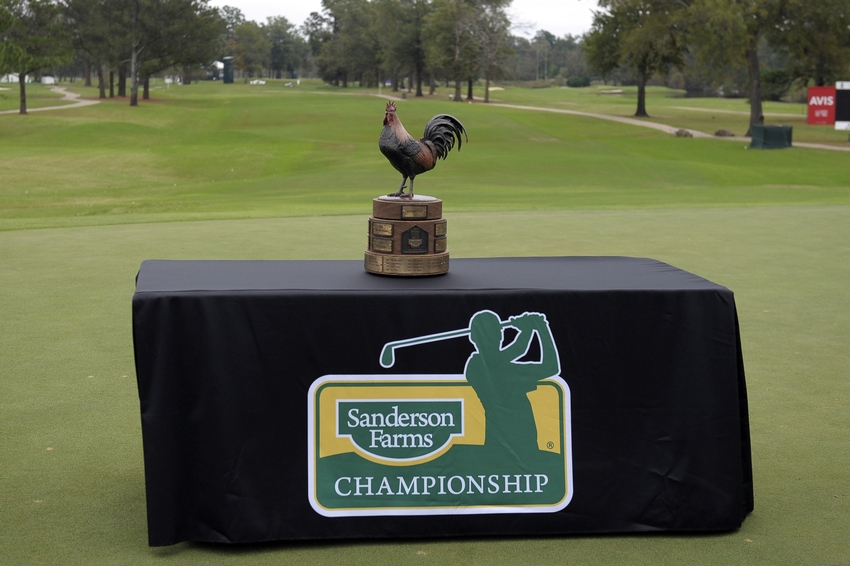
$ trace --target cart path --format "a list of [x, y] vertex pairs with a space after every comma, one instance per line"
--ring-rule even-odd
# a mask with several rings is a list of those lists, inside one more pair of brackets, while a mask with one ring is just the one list
[[[82, 95], [70, 92], [69, 93], [65, 87], [53, 87], [49, 90], [63, 95], [62, 101], [68, 101], [73, 102], [70, 104], [57, 106], [53, 106], [34, 108], [28, 108], [27, 113], [40, 111], [75, 108], [99, 104], [100, 100], [78, 100]], [[19, 114], [19, 109], [15, 110], [0, 111], [0, 114]]]
[[695, 130], [681, 128], [634, 118], [609, 115], [573, 110], [538, 107], [517, 105], [500, 103], [490, 103], [491, 106], [495, 106], [514, 109], [536, 111], [583, 116], [617, 122], [635, 126], [648, 128], [658, 130], [670, 134], [674, 134], [680, 130], [685, 130], [691, 134], [696, 138], [711, 138], [716, 137], [709, 134]]
[[[671, 106], [670, 108], [692, 111], [729, 114], [749, 116], [751, 112], [747, 111], [741, 111], [721, 109], [702, 108], [683, 106]], [[795, 118], [806, 117], [805, 114], [786, 113], [774, 112], [763, 112], [762, 115], [768, 117], [786, 117]]]
[[[672, 134], [681, 129], [684, 129], [639, 119], [572, 110], [498, 103], [490, 102], [488, 106], [523, 110], [556, 113], [581, 116], [613, 121], [630, 125], [654, 129], [667, 133]], [[695, 137], [702, 138], [713, 138], [714, 136], [695, 130], [685, 129]], [[396, 101], [401, 99], [397, 97], [386, 95], [375, 95], [383, 98]], [[746, 140], [746, 138], [741, 138], [741, 140]]]
[[[516, 109], [575, 115], [607, 120], [636, 126], [649, 128], [672, 134], [680, 130], [684, 130], [692, 134], [694, 138], [707, 138], [745, 143], [749, 143], [752, 139], [741, 136], [715, 136], [707, 133], [685, 128], [681, 128], [639, 119], [571, 110], [503, 104], [497, 104], [491, 103], [492, 106], [497, 106]], [[793, 147], [800, 147], [812, 149], [821, 149], [843, 151], [850, 151], [850, 146], [836, 146], [825, 144], [801, 142], [792, 142]]]
[[[696, 130], [671, 126], [642, 119], [601, 114], [574, 110], [519, 105], [500, 103], [487, 103], [491, 106], [522, 110], [574, 115], [612, 121], [629, 125], [653, 129], [673, 135], [680, 130], [688, 131], [694, 138], [712, 139], [746, 143], [750, 143], [751, 138], [740, 136], [716, 136]], [[801, 142], [793, 142], [793, 147], [797, 147], [843, 151], [850, 151], [850, 144], [846, 147], [824, 144]], [[390, 100], [401, 100], [400, 98], [388, 95], [378, 95], [382, 98]]]

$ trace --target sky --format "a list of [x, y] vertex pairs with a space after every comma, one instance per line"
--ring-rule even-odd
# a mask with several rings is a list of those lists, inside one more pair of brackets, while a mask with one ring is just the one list
[[[516, 35], [532, 37], [537, 29], [543, 29], [561, 37], [567, 34], [580, 35], [589, 30], [592, 20], [591, 10], [597, 8], [596, 0], [513, 0], [508, 11], [514, 24], [521, 24], [512, 32]], [[210, 0], [209, 5], [218, 7], [229, 5], [240, 9], [247, 19], [263, 24], [269, 16], [283, 16], [298, 27], [305, 21], [311, 12], [321, 12], [321, 0]]]

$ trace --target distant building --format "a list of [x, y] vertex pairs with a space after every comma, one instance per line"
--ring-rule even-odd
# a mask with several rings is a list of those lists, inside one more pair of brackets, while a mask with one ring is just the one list
[[[0, 76], [0, 83], [19, 83], [19, 75], [15, 73], [10, 73], [5, 75]], [[32, 79], [28, 74], [25, 79], [25, 83], [31, 83]]]

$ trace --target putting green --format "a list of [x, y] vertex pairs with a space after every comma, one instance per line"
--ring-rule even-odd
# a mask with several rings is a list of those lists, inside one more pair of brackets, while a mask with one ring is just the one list
[[850, 553], [845, 521], [850, 514], [848, 481], [850, 425], [850, 349], [850, 205], [826, 206], [683, 207], [660, 209], [447, 213], [452, 257], [507, 255], [622, 255], [654, 257], [726, 285], [736, 293], [750, 398], [756, 509], [738, 532], [696, 536], [630, 536], [273, 544], [233, 548], [185, 543], [161, 550], [147, 548], [139, 412], [133, 365], [130, 303], [139, 262], [151, 258], [361, 259], [368, 215], [133, 224], [0, 232], [0, 353], [0, 468], [0, 555], [5, 564], [147, 564], [159, 559], [176, 564], [509, 564], [534, 563], [620, 564], [845, 564]]

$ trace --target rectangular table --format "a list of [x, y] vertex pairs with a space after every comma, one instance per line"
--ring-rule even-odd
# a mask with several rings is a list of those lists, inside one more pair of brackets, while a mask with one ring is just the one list
[[144, 261], [139, 272], [133, 303], [133, 333], [141, 410], [150, 545], [159, 546], [185, 541], [242, 542], [326, 538], [712, 531], [737, 529], [754, 505], [744, 369], [733, 293], [722, 286], [653, 259], [610, 257], [455, 259], [448, 275], [428, 278], [389, 278], [367, 274], [359, 261]]

